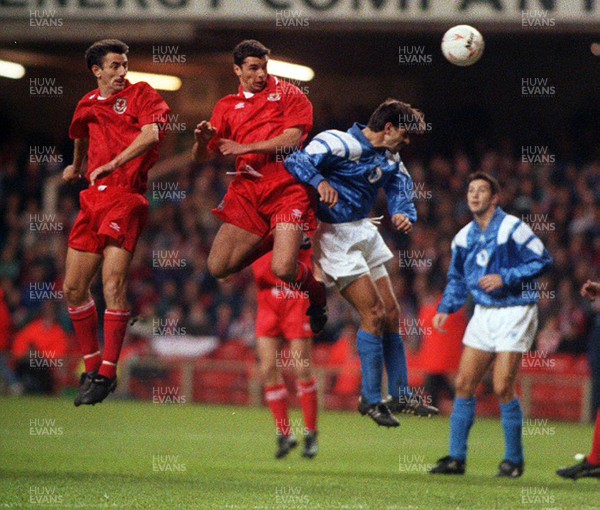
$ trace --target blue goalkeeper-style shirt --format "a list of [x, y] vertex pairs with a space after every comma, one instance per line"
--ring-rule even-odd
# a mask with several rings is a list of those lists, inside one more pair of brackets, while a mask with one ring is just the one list
[[[503, 307], [533, 304], [538, 302], [538, 290], [533, 280], [552, 266], [552, 259], [541, 241], [527, 224], [498, 207], [484, 233], [474, 219], [459, 231], [452, 241], [452, 259], [448, 275], [448, 281], [438, 311], [444, 313], [454, 313], [463, 306], [469, 291], [478, 305], [489, 307]], [[479, 279], [490, 274], [500, 274], [504, 286], [490, 293], [485, 292], [478, 284]]]
[[383, 187], [387, 197], [389, 211], [392, 216], [399, 213], [408, 217], [412, 224], [417, 220], [416, 208], [413, 203], [414, 188], [413, 181], [398, 154], [394, 154], [384, 149], [376, 149], [363, 134], [362, 130], [365, 126], [355, 123], [348, 131], [328, 130], [317, 135], [304, 150], [296, 152], [286, 158], [285, 165], [288, 171], [300, 182], [307, 183], [316, 189], [322, 181], [326, 180], [338, 191], [338, 202], [333, 209], [319, 201], [317, 215], [320, 221], [328, 223], [342, 223], [356, 221], [367, 218], [374, 205], [379, 188]]

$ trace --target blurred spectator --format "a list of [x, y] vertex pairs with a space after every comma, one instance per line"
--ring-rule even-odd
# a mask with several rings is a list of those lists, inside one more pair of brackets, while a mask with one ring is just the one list
[[356, 341], [357, 327], [351, 324], [347, 324], [341, 331], [340, 337], [331, 348], [329, 358], [328, 365], [338, 369], [338, 373], [334, 385], [333, 392], [337, 395], [345, 395], [349, 396], [358, 394], [360, 388], [361, 380], [360, 359], [357, 352], [356, 345]]
[[67, 332], [57, 323], [55, 304], [51, 301], [45, 301], [40, 308], [39, 316], [19, 331], [15, 336], [11, 352], [16, 368], [16, 374], [26, 393], [52, 393], [54, 386], [53, 372], [65, 366], [65, 359], [69, 349], [69, 341]]
[[[21, 394], [22, 388], [10, 364], [10, 340], [12, 332], [12, 320], [10, 315], [10, 311], [5, 300], [4, 292], [0, 287], [0, 385], [4, 385], [10, 394]], [[0, 393], [3, 387], [0, 386]]]

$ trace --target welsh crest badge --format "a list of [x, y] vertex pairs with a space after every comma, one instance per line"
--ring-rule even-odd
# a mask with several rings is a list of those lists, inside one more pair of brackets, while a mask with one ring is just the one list
[[281, 98], [281, 94], [277, 93], [270, 93], [267, 98], [268, 101], [279, 101]]
[[126, 111], [127, 107], [127, 100], [124, 98], [117, 98], [113, 107], [114, 111], [118, 114], [122, 114]]

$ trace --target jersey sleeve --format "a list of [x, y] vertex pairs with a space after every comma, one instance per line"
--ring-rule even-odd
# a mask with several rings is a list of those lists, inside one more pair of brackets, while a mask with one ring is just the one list
[[550, 255], [544, 246], [542, 241], [536, 236], [531, 228], [525, 222], [520, 222], [516, 227], [510, 238], [509, 242], [512, 246], [512, 250], [516, 255], [519, 261], [517, 264], [509, 268], [504, 268], [499, 271], [504, 285], [508, 287], [513, 287], [518, 286], [535, 278], [547, 270], [553, 263]]
[[464, 250], [456, 244], [456, 240], [452, 241], [452, 258], [448, 275], [448, 281], [440, 303], [437, 310], [442, 313], [453, 313], [457, 311], [463, 306], [467, 299], [468, 293], [464, 272]]
[[69, 130], [69, 136], [71, 140], [80, 139], [84, 139], [89, 138], [89, 134], [88, 125], [86, 118], [87, 108], [83, 106], [80, 102], [76, 108], [73, 117]]
[[218, 152], [218, 141], [222, 138], [229, 138], [229, 130], [225, 118], [224, 119], [225, 108], [222, 102], [218, 102], [213, 111], [210, 121], [211, 126], [216, 129], [216, 134], [210, 141], [208, 144], [209, 151]]
[[304, 150], [297, 151], [289, 155], [285, 160], [285, 167], [298, 181], [308, 184], [317, 189], [320, 183], [325, 180], [328, 174], [331, 173], [332, 167], [335, 163], [336, 156], [333, 155], [330, 145], [320, 138], [324, 133], [319, 133], [308, 145]]
[[401, 171], [399, 166], [398, 171], [385, 183], [384, 188], [388, 202], [388, 209], [391, 216], [398, 214], [402, 214], [408, 218], [414, 224], [417, 220], [417, 212], [413, 202], [414, 190], [414, 184], [409, 174]]
[[283, 130], [295, 127], [302, 129], [305, 138], [313, 127], [313, 106], [305, 94], [299, 89], [290, 85], [289, 90], [285, 95], [284, 112], [284, 121]]
[[148, 84], [144, 83], [138, 98], [139, 103], [138, 112], [138, 119], [140, 126], [157, 123], [159, 128], [165, 125], [168, 121], [168, 117], [170, 110], [167, 104], [157, 91]]

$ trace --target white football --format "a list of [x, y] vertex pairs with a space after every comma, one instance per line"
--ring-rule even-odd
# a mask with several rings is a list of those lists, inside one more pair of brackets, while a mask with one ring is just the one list
[[451, 28], [444, 34], [441, 45], [442, 52], [446, 59], [453, 64], [460, 66], [468, 66], [474, 64], [481, 58], [485, 46], [483, 37], [477, 29], [468, 25], [458, 25]]

